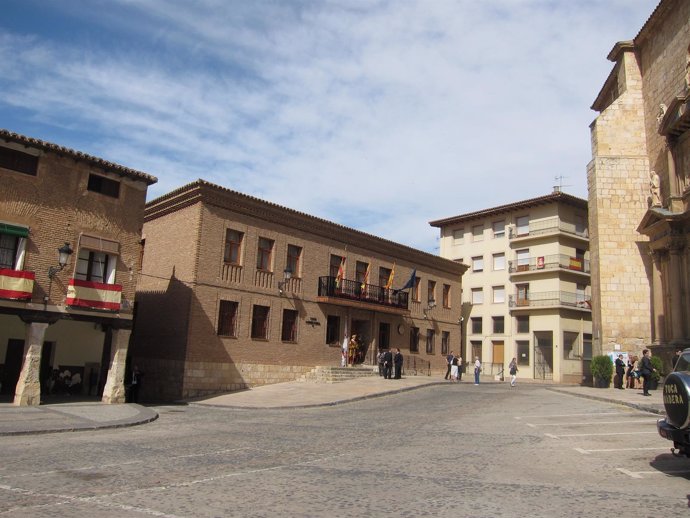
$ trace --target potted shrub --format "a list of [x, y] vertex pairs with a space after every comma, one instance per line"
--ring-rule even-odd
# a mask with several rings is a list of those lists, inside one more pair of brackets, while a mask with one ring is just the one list
[[599, 388], [609, 388], [613, 372], [613, 364], [609, 356], [603, 355], [599, 356], [594, 356], [591, 361], [591, 371], [593, 379], [594, 387]]
[[664, 376], [663, 369], [663, 363], [660, 357], [656, 356], [652, 356], [650, 359], [653, 367], [657, 371], [653, 371], [651, 376], [650, 383], [650, 390], [657, 390], [660, 379]]

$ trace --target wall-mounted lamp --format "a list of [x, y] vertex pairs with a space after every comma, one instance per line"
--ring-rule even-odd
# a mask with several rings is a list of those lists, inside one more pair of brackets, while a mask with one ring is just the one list
[[284, 291], [285, 287], [288, 283], [292, 277], [292, 271], [290, 267], [286, 267], [283, 273], [284, 273], [284, 280], [278, 282], [278, 288], [281, 295]]
[[435, 299], [429, 299], [428, 301], [428, 305], [427, 310], [430, 310], [436, 307], [436, 303]]
[[66, 242], [62, 247], [58, 248], [59, 255], [58, 260], [59, 266], [51, 266], [48, 271], [48, 277], [52, 280], [57, 273], [64, 269], [68, 262], [70, 256], [72, 255], [73, 251], [68, 242]]

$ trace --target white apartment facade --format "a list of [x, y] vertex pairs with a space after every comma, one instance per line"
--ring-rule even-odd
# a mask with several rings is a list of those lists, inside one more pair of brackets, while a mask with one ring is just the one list
[[518, 359], [519, 377], [568, 383], [581, 383], [588, 375], [592, 346], [591, 300], [587, 201], [556, 190], [552, 194], [497, 207], [433, 221], [429, 224], [440, 229], [440, 253], [442, 257], [467, 264], [469, 268], [463, 279], [463, 314], [462, 355], [466, 362], [480, 357], [485, 375], [497, 375], [507, 367], [513, 357]]

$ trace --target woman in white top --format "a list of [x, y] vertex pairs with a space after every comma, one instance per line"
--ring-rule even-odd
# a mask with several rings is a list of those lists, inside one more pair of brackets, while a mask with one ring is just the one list
[[474, 371], [475, 381], [474, 385], [479, 385], [479, 381], [481, 369], [481, 361], [480, 363], [479, 357], [475, 357], [475, 366]]

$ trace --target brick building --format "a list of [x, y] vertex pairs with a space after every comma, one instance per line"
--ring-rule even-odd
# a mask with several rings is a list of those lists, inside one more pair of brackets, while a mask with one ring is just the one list
[[[102, 395], [103, 402], [124, 402], [124, 371], [131, 326], [136, 277], [141, 255], [140, 239], [147, 187], [157, 181], [154, 177], [113, 163], [47, 142], [0, 130], [0, 362], [1, 392], [19, 405], [36, 405], [51, 392]], [[48, 382], [55, 368], [62, 373], [70, 371], [70, 383]]]
[[639, 353], [640, 348], [653, 343], [663, 355], [669, 354], [671, 348], [690, 345], [690, 188], [690, 109], [690, 2], [686, 0], [662, 0], [633, 40], [617, 42], [608, 57], [615, 65], [592, 106], [599, 114], [591, 126], [593, 158], [588, 167], [588, 177], [593, 274], [593, 317], [595, 348], [604, 353], [618, 348]]
[[470, 265], [463, 281], [463, 315], [466, 325], [463, 357], [469, 360], [480, 357], [485, 374], [496, 374], [506, 369], [512, 358], [517, 358], [521, 378], [579, 383], [588, 370], [592, 349], [589, 243], [587, 224], [587, 201], [556, 190], [552, 194], [429, 222], [440, 229], [441, 256]]
[[[392, 242], [199, 180], [147, 203], [143, 236], [145, 244], [141, 278], [138, 283], [133, 359], [145, 374], [142, 394], [144, 398], [165, 400], [193, 397], [296, 379], [316, 366], [339, 366], [341, 361], [341, 346], [345, 335], [357, 334], [360, 347], [357, 362], [373, 366], [378, 349], [399, 347], [407, 359], [406, 368], [445, 369], [444, 353], [460, 344], [460, 302], [461, 278], [466, 266]], [[410, 290], [399, 290], [412, 276], [416, 277]]]

